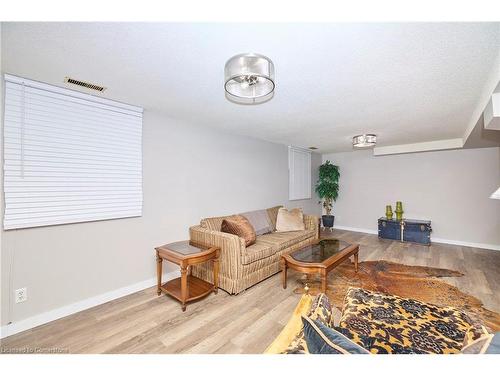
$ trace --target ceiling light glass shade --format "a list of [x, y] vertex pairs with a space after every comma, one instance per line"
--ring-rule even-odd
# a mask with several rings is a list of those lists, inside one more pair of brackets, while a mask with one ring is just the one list
[[376, 145], [376, 135], [374, 134], [365, 134], [361, 135], [358, 135], [353, 137], [352, 144], [353, 142], [353, 147], [358, 148], [365, 148], [372, 147]]
[[272, 98], [274, 94], [275, 84], [275, 75], [273, 62], [267, 57], [262, 55], [251, 53], [235, 55], [225, 63], [225, 82], [224, 86], [227, 98], [234, 102], [242, 104], [256, 104], [264, 102]]
[[490, 198], [495, 199], [500, 199], [500, 188], [496, 190], [490, 197]]

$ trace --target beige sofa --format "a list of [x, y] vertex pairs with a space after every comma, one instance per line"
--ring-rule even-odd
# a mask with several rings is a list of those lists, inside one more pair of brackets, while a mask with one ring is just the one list
[[[256, 243], [246, 248], [244, 239], [234, 235], [220, 232], [222, 221], [227, 216], [202, 219], [199, 225], [190, 228], [190, 240], [197, 243], [217, 246], [221, 248], [219, 276], [219, 287], [231, 294], [236, 294], [274, 274], [280, 271], [280, 261], [281, 255], [307, 245], [318, 239], [318, 217], [310, 215], [304, 215], [305, 230], [289, 232], [274, 232], [257, 236]], [[213, 282], [212, 262], [208, 262], [203, 264], [192, 267], [192, 274], [209, 282]], [[266, 210], [274, 231], [276, 227], [276, 220], [278, 211], [281, 206], [277, 206]]]

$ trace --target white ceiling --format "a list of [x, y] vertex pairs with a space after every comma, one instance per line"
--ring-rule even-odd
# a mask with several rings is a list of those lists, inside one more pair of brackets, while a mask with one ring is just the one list
[[[64, 77], [68, 76], [101, 84], [109, 88], [102, 96], [159, 111], [175, 119], [280, 143], [306, 147], [316, 145], [321, 153], [351, 150], [351, 136], [361, 133], [376, 133], [382, 146], [457, 138], [463, 136], [500, 51], [500, 23], [329, 24], [192, 24], [170, 23], [2, 23], [2, 71], [62, 86]], [[242, 52], [257, 52], [268, 56], [275, 62], [277, 87], [274, 98], [266, 103], [254, 106], [237, 105], [226, 100], [223, 88], [223, 68], [227, 58]]]

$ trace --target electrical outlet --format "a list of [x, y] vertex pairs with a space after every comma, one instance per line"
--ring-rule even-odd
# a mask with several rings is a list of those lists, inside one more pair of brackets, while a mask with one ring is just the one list
[[22, 288], [15, 290], [14, 295], [15, 293], [15, 303], [19, 303], [24, 302], [28, 299], [27, 292], [27, 288], [25, 287], [23, 288]]

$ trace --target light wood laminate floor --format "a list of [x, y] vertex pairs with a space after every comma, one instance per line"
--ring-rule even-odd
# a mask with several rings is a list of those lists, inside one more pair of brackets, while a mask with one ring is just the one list
[[[235, 296], [231, 296], [221, 290], [218, 295], [211, 295], [187, 306], [187, 311], [183, 313], [178, 302], [167, 296], [156, 296], [156, 288], [150, 288], [1, 340], [1, 352], [29, 349], [40, 351], [52, 350], [73, 353], [262, 353], [284, 326], [300, 297], [293, 293], [294, 278], [300, 275], [290, 270], [288, 289], [282, 289], [280, 275], [275, 275]], [[466, 276], [459, 278], [447, 278], [448, 282], [481, 299], [488, 309], [500, 312], [500, 252], [452, 245], [434, 244], [429, 247], [380, 239], [375, 235], [336, 230], [332, 233], [324, 232], [322, 236], [331, 236], [360, 244], [360, 261], [382, 259], [412, 265], [423, 265], [453, 269], [463, 272]]]

